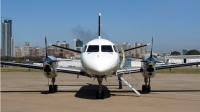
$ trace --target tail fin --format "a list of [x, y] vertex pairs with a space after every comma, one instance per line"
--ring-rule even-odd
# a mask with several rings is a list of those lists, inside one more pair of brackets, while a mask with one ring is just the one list
[[99, 13], [99, 19], [98, 28], [98, 32], [99, 40], [101, 38], [100, 31], [100, 21], [101, 13]]
[[168, 65], [169, 59], [167, 59], [165, 63], [165, 65]]

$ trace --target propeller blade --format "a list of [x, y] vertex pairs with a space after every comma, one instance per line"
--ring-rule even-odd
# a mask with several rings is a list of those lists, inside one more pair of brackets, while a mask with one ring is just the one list
[[152, 58], [152, 54], [153, 50], [152, 52], [153, 46], [153, 36], [152, 38], [152, 42], [151, 51], [150, 58]]
[[47, 44], [46, 35], [45, 38], [45, 42], [46, 54], [46, 58], [48, 58], [48, 55], [47, 50], [48, 52], [47, 48]]

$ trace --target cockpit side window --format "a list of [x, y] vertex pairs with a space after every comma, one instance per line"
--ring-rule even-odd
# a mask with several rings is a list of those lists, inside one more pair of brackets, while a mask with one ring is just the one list
[[85, 52], [87, 47], [87, 45], [85, 45], [83, 49], [83, 52]]
[[87, 51], [88, 52], [99, 52], [99, 45], [89, 45]]
[[114, 51], [117, 52], [118, 52], [118, 51], [115, 45], [113, 45]]
[[113, 52], [112, 46], [110, 45], [102, 45], [101, 47], [101, 51], [104, 52]]

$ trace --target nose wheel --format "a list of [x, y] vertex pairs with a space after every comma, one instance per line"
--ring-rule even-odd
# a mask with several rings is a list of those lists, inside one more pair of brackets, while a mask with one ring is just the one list
[[51, 83], [52, 81], [52, 85], [49, 85], [49, 93], [53, 93], [57, 92], [58, 88], [57, 85], [54, 85], [55, 81], [55, 78], [52, 78]]
[[103, 78], [98, 78], [98, 85], [99, 83], [98, 91], [96, 93], [96, 99], [104, 99], [104, 92], [102, 92], [102, 84]]
[[142, 93], [146, 93], [146, 94], [151, 92], [150, 79], [149, 77], [149, 84], [147, 84], [148, 82], [148, 78], [144, 78], [145, 85], [142, 85]]

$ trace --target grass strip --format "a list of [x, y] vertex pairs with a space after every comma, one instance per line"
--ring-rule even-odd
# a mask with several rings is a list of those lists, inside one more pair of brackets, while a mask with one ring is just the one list
[[197, 68], [187, 68], [183, 67], [185, 68], [172, 68], [170, 72], [170, 69], [167, 69], [157, 70], [156, 73], [163, 73], [176, 74], [200, 74], [200, 68], [199, 67]]

